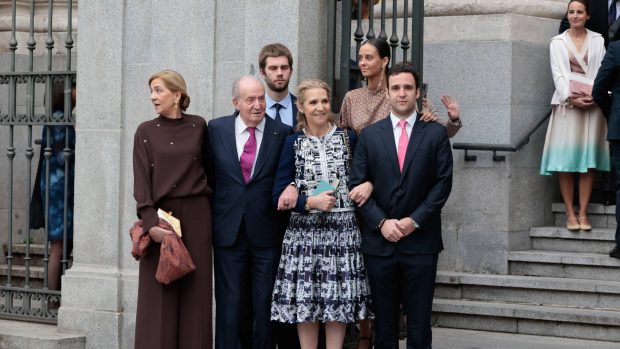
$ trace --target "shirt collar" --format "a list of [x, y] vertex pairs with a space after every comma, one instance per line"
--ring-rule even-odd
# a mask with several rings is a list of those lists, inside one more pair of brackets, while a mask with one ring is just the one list
[[[235, 118], [235, 134], [238, 136], [242, 134], [242, 133], [246, 131], [247, 127], [239, 115]], [[264, 128], [265, 126], [266, 120], [265, 120], [267, 116], [265, 115], [261, 121], [256, 127], [256, 130], [260, 132], [264, 132]]]
[[291, 108], [292, 100], [290, 92], [280, 101], [276, 101], [271, 98], [267, 93], [265, 95], [266, 107], [268, 110], [272, 109], [276, 110], [273, 108], [275, 103], [279, 103], [283, 108], [287, 109]]
[[[414, 124], [415, 124], [417, 116], [417, 112], [415, 110], [409, 117], [405, 119], [407, 122], [407, 124], [411, 125], [412, 128]], [[400, 126], [397, 124], [399, 124], [400, 118], [396, 117], [391, 111], [390, 114], [390, 119], [394, 129]]]

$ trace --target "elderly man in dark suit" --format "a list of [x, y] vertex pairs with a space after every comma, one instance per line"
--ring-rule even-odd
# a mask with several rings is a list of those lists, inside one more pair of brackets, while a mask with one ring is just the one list
[[267, 86], [266, 101], [266, 114], [275, 120], [293, 127], [297, 124], [297, 115], [296, 96], [290, 93], [288, 89], [293, 69], [293, 59], [290, 50], [284, 45], [279, 43], [267, 44], [262, 48], [259, 54], [259, 66], [260, 74]]
[[[589, 0], [588, 6], [590, 17], [586, 24], [586, 28], [596, 32], [602, 34], [605, 40], [606, 48], [609, 42], [617, 40], [620, 36], [620, 21], [618, 21], [620, 14], [620, 2], [617, 0]], [[567, 30], [569, 28], [569, 24], [566, 14], [561, 22], [559, 29], [560, 34]]]
[[[613, 163], [616, 176], [616, 220], [620, 223], [620, 180], [620, 76], [620, 41], [616, 41], [609, 44], [608, 49], [603, 59], [594, 83], [592, 93], [593, 98], [602, 111], [607, 120], [608, 127], [607, 140], [611, 143]], [[615, 237], [616, 245], [609, 253], [610, 257], [620, 258], [620, 224], [616, 230]]]
[[355, 151], [351, 177], [351, 188], [368, 180], [375, 186], [371, 196], [359, 210], [362, 221], [362, 249], [366, 261], [375, 312], [375, 347], [385, 349], [398, 347], [398, 331], [399, 305], [402, 299], [407, 317], [407, 348], [430, 349], [432, 340], [431, 327], [431, 311], [437, 266], [438, 253], [443, 249], [441, 234], [441, 210], [449, 195], [452, 183], [452, 152], [445, 127], [437, 123], [421, 123], [415, 109], [415, 101], [419, 96], [418, 77], [411, 63], [397, 63], [390, 71], [387, 79], [389, 100], [391, 108], [390, 116], [373, 124], [362, 131]]
[[[244, 76], [235, 81], [233, 91], [233, 103], [237, 111], [232, 115], [209, 121], [210, 138], [213, 155], [214, 188], [213, 217], [213, 233], [216, 305], [216, 348], [222, 349], [251, 348], [274, 348], [270, 318], [271, 295], [278, 263], [283, 235], [288, 219], [286, 213], [278, 212], [271, 202], [271, 193], [281, 150], [285, 140], [291, 131], [290, 127], [265, 116], [265, 93], [261, 82], [252, 76]], [[245, 323], [251, 324], [251, 333], [246, 333]]]

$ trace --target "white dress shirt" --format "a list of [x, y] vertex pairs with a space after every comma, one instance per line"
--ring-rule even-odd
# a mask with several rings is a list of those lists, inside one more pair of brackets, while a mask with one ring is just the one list
[[285, 98], [278, 102], [271, 99], [269, 95], [265, 93], [266, 109], [266, 114], [275, 120], [276, 109], [274, 106], [276, 102], [282, 105], [279, 112], [281, 120], [281, 122], [289, 126], [293, 126], [293, 119], [294, 117], [292, 109], [292, 100], [290, 91]]
[[[247, 131], [247, 127], [239, 115], [235, 119], [235, 135], [236, 147], [239, 161], [243, 151], [244, 147], [250, 136], [249, 132]], [[252, 168], [251, 175], [253, 175], [261, 144], [264, 132], [265, 124], [265, 118], [256, 126], [255, 134], [256, 142], [257, 147], [254, 162]]]
[[[397, 117], [392, 113], [390, 113], [390, 119], [392, 123], [394, 135], [396, 150], [398, 154], [398, 145], [402, 129], [399, 123], [401, 119]], [[413, 127], [416, 121], [417, 114], [414, 110], [414, 113], [410, 116], [405, 119], [407, 123], [405, 127], [407, 134], [410, 140]]]

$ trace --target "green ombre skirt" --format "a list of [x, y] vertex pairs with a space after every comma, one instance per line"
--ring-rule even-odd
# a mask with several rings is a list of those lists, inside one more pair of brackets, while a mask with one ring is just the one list
[[584, 173], [591, 169], [602, 171], [610, 171], [610, 156], [609, 145], [606, 140], [607, 128], [606, 120], [598, 107], [594, 107], [586, 111], [568, 106], [554, 105], [547, 131], [542, 158], [540, 173], [544, 175], [550, 175], [555, 172], [575, 172]]

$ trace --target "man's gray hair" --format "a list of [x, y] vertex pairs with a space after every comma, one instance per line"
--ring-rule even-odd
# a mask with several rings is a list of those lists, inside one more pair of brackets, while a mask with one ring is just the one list
[[233, 99], [235, 99], [239, 97], [239, 85], [241, 81], [249, 79], [250, 80], [254, 80], [258, 82], [262, 85], [262, 82], [256, 77], [252, 75], [245, 75], [236, 79], [233, 84], [232, 93]]

